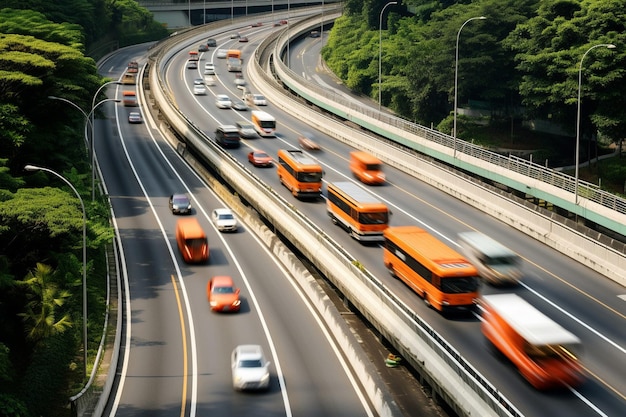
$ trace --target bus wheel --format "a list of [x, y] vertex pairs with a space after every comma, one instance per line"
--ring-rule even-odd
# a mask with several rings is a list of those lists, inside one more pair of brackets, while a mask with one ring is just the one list
[[432, 305], [429, 299], [429, 297], [427, 293], [425, 291], [423, 294], [423, 299], [424, 303], [428, 308], [432, 308]]
[[336, 217], [335, 217], [331, 215], [330, 218], [331, 218], [331, 222], [335, 225], [337, 225], [337, 221]]

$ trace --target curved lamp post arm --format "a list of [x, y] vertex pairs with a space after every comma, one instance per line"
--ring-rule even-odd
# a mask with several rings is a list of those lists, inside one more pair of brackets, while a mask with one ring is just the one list
[[485, 15], [468, 19], [462, 24], [458, 31], [456, 40], [455, 57], [455, 65], [454, 88], [454, 97], [453, 120], [453, 131], [454, 145], [453, 156], [456, 157], [456, 149], [457, 127], [457, 119], [458, 93], [458, 72], [459, 50], [459, 43], [461, 32], [465, 25], [474, 20], [484, 20], [486, 19]]
[[379, 112], [381, 109], [381, 98], [382, 76], [382, 20], [383, 14], [386, 8], [389, 6], [398, 4], [397, 1], [392, 1], [385, 4], [382, 9], [379, 16], [379, 58], [378, 62], [379, 66], [378, 93], [378, 106]]
[[78, 198], [80, 202], [83, 216], [83, 228], [82, 232], [83, 248], [83, 270], [82, 285], [83, 289], [82, 293], [83, 299], [83, 354], [84, 364], [83, 375], [86, 379], [87, 373], [87, 306], [86, 267], [87, 267], [86, 246], [86, 221], [87, 223], [85, 207], [83, 200], [74, 186], [64, 177], [58, 173], [50, 169], [33, 165], [27, 165], [23, 168], [27, 171], [42, 171], [47, 172], [57, 177], [70, 187]]
[[578, 84], [577, 109], [576, 136], [575, 163], [575, 204], [578, 204], [578, 194], [579, 172], [579, 161], [580, 139], [581, 110], [581, 96], [582, 76], [582, 72], [583, 62], [587, 54], [596, 48], [602, 47], [606, 47], [608, 49], [613, 49], [617, 47], [612, 44], [598, 44], [588, 48], [581, 58], [579, 65]]

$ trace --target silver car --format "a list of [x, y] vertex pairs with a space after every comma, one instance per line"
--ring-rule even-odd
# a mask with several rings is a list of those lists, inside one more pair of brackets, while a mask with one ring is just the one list
[[269, 382], [270, 378], [269, 369], [270, 362], [266, 360], [260, 345], [240, 345], [235, 348], [231, 355], [231, 363], [233, 386], [234, 390], [265, 390], [269, 388]]
[[254, 138], [258, 136], [253, 124], [249, 122], [245, 121], [239, 121], [235, 123], [240, 135], [240, 137], [245, 138]]

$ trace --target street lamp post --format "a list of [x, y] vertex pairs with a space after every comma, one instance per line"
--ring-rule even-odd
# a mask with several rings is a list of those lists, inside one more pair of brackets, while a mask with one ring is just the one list
[[92, 108], [90, 112], [92, 133], [91, 138], [91, 154], [92, 176], [91, 181], [92, 201], [95, 201], [95, 179], [96, 175], [95, 152], [95, 135], [94, 114], [97, 107], [102, 104], [106, 102], [122, 102], [118, 99], [108, 98], [104, 99], [97, 103], [92, 105]]
[[87, 378], [87, 351], [88, 347], [87, 342], [87, 300], [86, 271], [87, 265], [86, 258], [86, 213], [84, 203], [80, 195], [76, 189], [65, 177], [50, 169], [33, 165], [27, 165], [23, 168], [27, 171], [44, 171], [53, 174], [67, 184], [71, 188], [78, 198], [80, 202], [83, 216], [83, 229], [82, 233], [83, 245], [83, 270], [82, 285], [83, 289], [82, 293], [83, 299], [83, 336], [84, 364], [84, 372], [83, 376]]
[[581, 107], [581, 96], [582, 74], [582, 68], [584, 59], [587, 54], [595, 48], [604, 47], [611, 49], [617, 48], [612, 44], [598, 44], [589, 48], [583, 55], [580, 62], [579, 68], [578, 87], [577, 110], [576, 135], [575, 166], [575, 204], [578, 204], [578, 194], [579, 172], [579, 159], [580, 137]]
[[474, 17], [467, 20], [462, 24], [457, 34], [456, 44], [455, 61], [455, 67], [454, 90], [454, 98], [453, 121], [453, 132], [454, 144], [453, 157], [456, 158], [456, 150], [457, 128], [457, 115], [458, 75], [459, 46], [459, 41], [461, 32], [464, 26], [471, 21], [476, 20], [484, 20], [487, 18], [483, 16]]
[[92, 167], [92, 179], [91, 183], [92, 189], [92, 201], [96, 200], [95, 199], [95, 179], [96, 175], [95, 164], [95, 129], [94, 114], [94, 110], [96, 106], [95, 101], [102, 89], [112, 84], [120, 85], [122, 83], [118, 81], [110, 81], [105, 83], [97, 90], [92, 99], [91, 116], [91, 154], [90, 158]]
[[379, 20], [379, 60], [378, 65], [379, 63], [378, 96], [378, 102], [379, 112], [381, 109], [381, 97], [382, 75], [382, 61], [381, 63], [382, 55], [382, 19], [384, 11], [387, 7], [393, 5], [397, 4], [396, 0], [385, 4], [380, 13]]

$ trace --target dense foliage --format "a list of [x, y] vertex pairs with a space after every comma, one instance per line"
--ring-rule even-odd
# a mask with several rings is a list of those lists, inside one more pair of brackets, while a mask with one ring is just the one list
[[[88, 113], [95, 93], [106, 80], [97, 73], [96, 62], [85, 53], [107, 39], [122, 45], [130, 39], [153, 40], [166, 36], [164, 28], [133, 0], [60, 0], [53, 2], [38, 0], [4, 0], [0, 12], [0, 416], [18, 417], [67, 415], [67, 400], [83, 386], [82, 338], [83, 226], [86, 225], [89, 354], [92, 361], [101, 335], [104, 309], [105, 277], [104, 246], [112, 237], [106, 200], [91, 201], [91, 169], [84, 136], [85, 120], [82, 113], [65, 102], [48, 98], [54, 96], [69, 100]], [[23, 167], [28, 163], [56, 171], [74, 186], [84, 202], [87, 221], [83, 222], [83, 211], [74, 191], [56, 176], [42, 172], [25, 174]]]
[[[489, 113], [490, 122], [512, 119], [545, 119], [556, 123], [573, 137], [575, 132], [579, 68], [581, 60], [586, 51], [598, 44], [615, 44], [617, 49], [595, 48], [586, 57], [582, 67], [581, 130], [583, 137], [592, 137], [598, 131], [603, 137], [615, 142], [622, 141], [626, 127], [624, 70], [626, 37], [626, 0], [495, 0], [457, 1], [407, 0], [401, 4], [388, 6], [382, 16], [382, 45], [379, 41], [381, 12], [387, 0], [348, 0], [345, 5], [345, 15], [337, 20], [322, 54], [331, 69], [344, 80], [349, 87], [377, 99], [379, 92], [378, 53], [382, 50], [382, 103], [408, 119], [450, 133], [455, 92], [454, 79], [458, 38], [458, 79], [457, 98], [460, 107], [479, 108]], [[484, 15], [486, 20], [467, 20]], [[462, 124], [458, 134], [463, 137]]]

